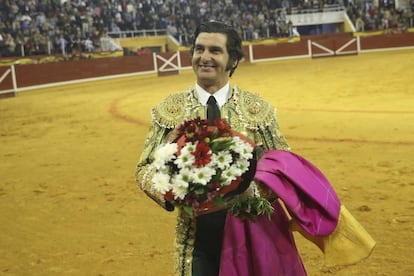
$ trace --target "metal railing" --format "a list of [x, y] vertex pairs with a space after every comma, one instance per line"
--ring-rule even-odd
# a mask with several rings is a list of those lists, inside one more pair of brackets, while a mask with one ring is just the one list
[[[114, 32], [109, 32], [108, 35], [112, 38], [123, 38], [144, 37], [162, 35], [168, 35], [167, 29], [148, 29], [146, 30], [133, 30]], [[317, 8], [319, 7], [297, 8], [293, 8], [289, 9], [287, 15], [302, 14], [309, 14], [323, 12], [330, 12], [345, 11], [344, 6], [338, 4], [334, 4], [330, 5], [325, 4], [323, 7]], [[189, 34], [177, 34], [176, 39], [182, 44], [187, 44], [188, 40]], [[249, 37], [248, 30], [243, 32], [243, 37], [245, 40], [249, 40], [248, 37]], [[267, 30], [262, 38], [271, 38], [270, 32], [271, 31]], [[187, 41], [187, 43], [182, 42]]]
[[108, 32], [108, 35], [112, 38], [121, 38], [140, 37], [145, 37], [152, 36], [165, 35], [167, 34], [167, 30], [165, 29], [149, 29], [145, 30], [132, 30], [116, 32]]

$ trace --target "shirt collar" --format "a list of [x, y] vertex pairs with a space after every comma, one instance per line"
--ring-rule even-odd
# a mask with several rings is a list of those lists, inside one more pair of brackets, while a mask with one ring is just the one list
[[208, 98], [212, 95], [214, 96], [220, 108], [221, 107], [226, 103], [228, 97], [229, 89], [229, 83], [228, 83], [220, 89], [213, 94], [211, 94], [205, 90], [200, 86], [196, 83], [196, 91], [198, 96], [199, 102], [205, 106], [207, 105]]

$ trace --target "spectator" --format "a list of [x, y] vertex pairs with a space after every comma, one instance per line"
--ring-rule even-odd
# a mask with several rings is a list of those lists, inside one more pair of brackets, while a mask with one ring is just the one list
[[5, 43], [5, 39], [2, 33], [0, 31], [0, 57], [3, 56], [5, 56], [7, 47]]
[[34, 29], [33, 40], [33, 44], [34, 50], [33, 48], [33, 53], [39, 55], [43, 55], [47, 54], [48, 50], [48, 45], [47, 47], [48, 42], [48, 38], [37, 29]]
[[[322, 5], [331, 5], [338, 2], [334, 0], [324, 1], [297, 0], [291, 1], [285, 0], [275, 1], [239, 0], [229, 0], [221, 1], [215, 0], [177, 1], [145, 0], [65, 0], [1, 0], [0, 5], [0, 29], [3, 33], [3, 41], [6, 34], [10, 34], [14, 40], [18, 49], [20, 44], [24, 46], [24, 55], [45, 51], [39, 48], [39, 34], [35, 29], [39, 31], [41, 36], [47, 36], [42, 40], [56, 41], [60, 38], [56, 31], [63, 32], [69, 41], [68, 48], [72, 47], [69, 37], [84, 40], [88, 35], [94, 43], [94, 50], [99, 50], [99, 39], [95, 35], [102, 35], [106, 29], [119, 35], [124, 31], [139, 31], [157, 29], [167, 30], [171, 33], [183, 44], [187, 45], [195, 25], [208, 19], [213, 19], [226, 22], [239, 31], [244, 39], [253, 39], [265, 37], [281, 37], [288, 36], [292, 26], [288, 24], [287, 15], [294, 9], [298, 10], [317, 5], [319, 10]], [[397, 10], [393, 4], [383, 5], [375, 5], [370, 1], [345, 1], [346, 10], [358, 31], [369, 31], [383, 29], [406, 29], [414, 24], [413, 15], [409, 10]]]
[[83, 41], [84, 49], [84, 51], [89, 53], [94, 52], [94, 48], [93, 43], [89, 36]]
[[361, 16], [358, 16], [355, 22], [355, 27], [357, 32], [364, 32], [365, 30], [365, 23]]
[[173, 22], [170, 22], [167, 27], [167, 34], [169, 34], [175, 37], [177, 37], [178, 32], [177, 28]]
[[65, 35], [61, 34], [60, 35], [57, 41], [57, 46], [58, 46], [57, 48], [61, 54], [65, 55], [67, 54], [68, 40], [63, 36]]

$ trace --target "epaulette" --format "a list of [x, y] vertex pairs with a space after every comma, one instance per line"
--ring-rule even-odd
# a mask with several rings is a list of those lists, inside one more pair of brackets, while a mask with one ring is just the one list
[[153, 121], [159, 125], [160, 127], [172, 129], [181, 123], [188, 115], [189, 110], [187, 106], [190, 101], [189, 97], [191, 97], [191, 89], [183, 91], [169, 95], [162, 101], [153, 108], [151, 113]]
[[241, 88], [234, 87], [235, 98], [237, 103], [236, 106], [237, 113], [239, 114], [240, 120], [244, 123], [247, 128], [252, 129], [257, 129], [262, 127], [269, 126], [275, 119], [276, 109], [272, 106], [260, 96], [251, 92], [239, 89]]

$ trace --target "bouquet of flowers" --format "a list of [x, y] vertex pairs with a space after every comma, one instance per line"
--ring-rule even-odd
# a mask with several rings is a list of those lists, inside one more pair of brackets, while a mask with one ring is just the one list
[[225, 119], [215, 119], [216, 126], [209, 126], [207, 120], [196, 119], [186, 121], [178, 127], [177, 139], [172, 142], [161, 144], [154, 154], [153, 165], [156, 169], [152, 181], [154, 189], [163, 194], [165, 199], [180, 207], [190, 215], [207, 213], [225, 204], [224, 198], [226, 194], [237, 189], [243, 175], [249, 168], [249, 160], [253, 158], [254, 146], [232, 130]]

